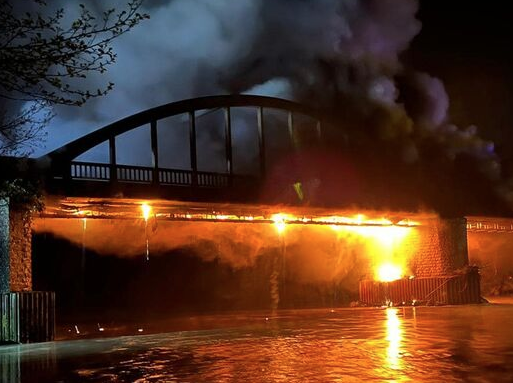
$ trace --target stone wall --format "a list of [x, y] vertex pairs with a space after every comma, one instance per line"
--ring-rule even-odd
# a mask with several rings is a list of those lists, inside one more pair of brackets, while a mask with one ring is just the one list
[[32, 265], [31, 242], [31, 214], [28, 210], [18, 211], [10, 209], [8, 200], [4, 199], [0, 201], [0, 293], [27, 291], [32, 291]]
[[10, 290], [10, 273], [9, 271], [10, 267], [9, 244], [9, 205], [8, 200], [4, 199], [0, 199], [0, 293], [9, 292]]
[[10, 288], [12, 292], [28, 291], [32, 290], [32, 265], [31, 242], [32, 237], [31, 228], [31, 215], [30, 211], [16, 211], [11, 209], [10, 216], [10, 247], [9, 251], [10, 255]]
[[451, 275], [468, 265], [467, 233], [466, 226], [466, 220], [462, 218], [460, 219], [447, 219], [433, 220], [427, 224], [418, 228], [419, 233], [418, 240], [418, 249], [411, 263], [411, 270], [416, 277], [431, 277]]

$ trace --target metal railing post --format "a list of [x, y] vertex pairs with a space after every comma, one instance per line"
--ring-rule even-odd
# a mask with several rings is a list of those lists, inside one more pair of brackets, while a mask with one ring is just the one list
[[115, 136], [113, 136], [109, 138], [109, 153], [110, 175], [110, 181], [114, 183], [117, 182], [117, 178], [116, 153], [116, 145]]
[[192, 177], [191, 182], [192, 186], [198, 186], [197, 163], [197, 159], [196, 136], [196, 131], [195, 114], [194, 110], [189, 113], [189, 129], [190, 151], [190, 160], [192, 173]]
[[230, 107], [225, 107], [225, 147], [226, 159], [227, 171], [229, 179], [228, 183], [230, 187], [232, 185], [233, 177], [233, 168], [232, 147], [232, 143], [231, 120], [231, 114]]
[[152, 182], [155, 186], [160, 184], [159, 173], [159, 164], [158, 143], [157, 120], [152, 120], [150, 124], [151, 147], [152, 153], [152, 165], [153, 169], [152, 176]]
[[257, 119], [258, 125], [258, 139], [259, 149], [260, 171], [260, 177], [265, 179], [266, 167], [265, 142], [264, 119], [263, 107], [258, 107]]

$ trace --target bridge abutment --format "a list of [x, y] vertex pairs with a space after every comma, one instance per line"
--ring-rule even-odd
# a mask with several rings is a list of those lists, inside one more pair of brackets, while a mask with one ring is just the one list
[[55, 329], [55, 300], [54, 293], [32, 291], [31, 212], [25, 208], [14, 209], [11, 205], [8, 198], [2, 198], [0, 202], [0, 343], [27, 343], [53, 340]]

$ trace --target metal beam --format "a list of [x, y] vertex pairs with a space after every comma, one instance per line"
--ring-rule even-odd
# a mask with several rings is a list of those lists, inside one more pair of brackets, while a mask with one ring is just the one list
[[196, 127], [195, 112], [189, 112], [189, 130], [190, 152], [190, 161], [192, 173], [192, 185], [197, 187], [197, 159], [196, 136]]
[[232, 146], [232, 142], [231, 119], [231, 114], [230, 107], [226, 107], [224, 111], [225, 125], [225, 146], [226, 160], [227, 172], [230, 177], [230, 181], [231, 183], [231, 178], [233, 174], [233, 165]]
[[307, 115], [317, 119], [321, 119], [319, 112], [315, 109], [292, 101], [271, 97], [247, 95], [224, 95], [222, 96], [211, 96], [185, 100], [159, 106], [133, 115], [96, 130], [44, 156], [59, 162], [64, 161], [71, 161], [81, 154], [109, 139], [109, 137], [114, 137], [149, 123], [153, 120], [157, 120], [166, 118], [196, 110], [212, 109], [228, 107], [253, 107], [257, 106], [267, 108], [272, 108]]
[[111, 182], [115, 182], [117, 181], [116, 150], [116, 143], [115, 136], [111, 136], [109, 139], [109, 154], [110, 174], [110, 178]]
[[260, 172], [261, 178], [265, 178], [266, 168], [266, 159], [265, 142], [264, 119], [263, 107], [259, 107], [257, 112], [258, 130], [259, 155], [260, 163]]
[[296, 148], [295, 134], [294, 127], [294, 120], [292, 111], [288, 111], [288, 131], [291, 144], [293, 148]]
[[152, 180], [153, 184], [158, 185], [159, 183], [159, 162], [158, 145], [157, 122], [156, 120], [152, 120], [150, 126], [151, 143], [152, 157], [152, 168], [153, 166]]

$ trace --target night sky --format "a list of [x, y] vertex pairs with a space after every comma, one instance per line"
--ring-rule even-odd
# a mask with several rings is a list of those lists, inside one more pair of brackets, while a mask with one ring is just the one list
[[[497, 1], [486, 2], [470, 1], [453, 1], [449, 2], [438, 0], [422, 0], [418, 16], [423, 24], [422, 31], [415, 38], [409, 50], [402, 55], [404, 62], [420, 71], [424, 71], [439, 78], [443, 81], [450, 100], [449, 115], [450, 120], [459, 127], [476, 126], [481, 137], [494, 142], [496, 153], [501, 157], [502, 176], [505, 180], [513, 175], [513, 89], [513, 51], [511, 47], [511, 37], [513, 33], [512, 17], [505, 2]], [[505, 206], [489, 208], [493, 215], [511, 215], [511, 208]], [[488, 203], [492, 196], [473, 202], [478, 206], [477, 210], [486, 211]], [[469, 182], [469, 189], [474, 186]]]
[[442, 79], [450, 97], [450, 119], [459, 126], [477, 125], [481, 134], [495, 142], [497, 150], [511, 167], [513, 152], [513, 79], [513, 51], [511, 47], [513, 32], [512, 16], [507, 3], [502, 1], [465, 1], [421, 0], [418, 16], [423, 24], [422, 30], [403, 57], [406, 62], [420, 70], [425, 71]]

